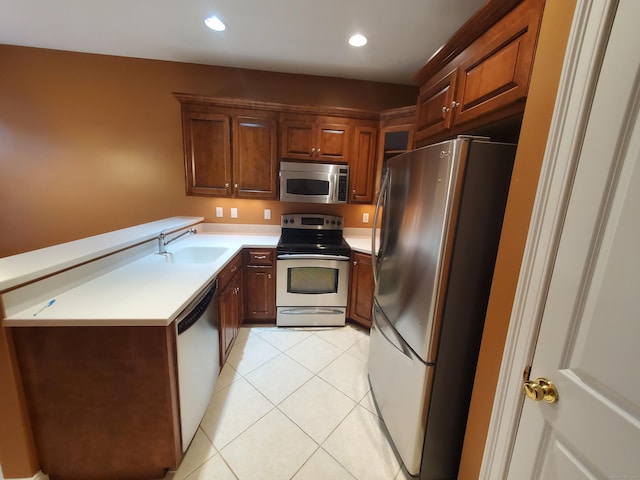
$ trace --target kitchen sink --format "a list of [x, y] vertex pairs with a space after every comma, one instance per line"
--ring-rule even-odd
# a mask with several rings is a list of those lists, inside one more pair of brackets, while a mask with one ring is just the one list
[[228, 248], [223, 247], [192, 246], [186, 247], [164, 254], [167, 263], [183, 264], [204, 263], [211, 263], [215, 261], [228, 251]]

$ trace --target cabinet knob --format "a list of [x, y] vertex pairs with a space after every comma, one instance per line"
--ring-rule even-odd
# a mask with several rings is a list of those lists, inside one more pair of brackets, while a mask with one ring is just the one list
[[353, 261], [353, 265], [356, 266], [357, 266], [358, 262], [357, 261]]
[[318, 147], [317, 152], [318, 156], [319, 155], [321, 151]]
[[268, 274], [267, 277], [269, 279], [273, 278], [272, 277], [271, 274]]
[[448, 107], [444, 106], [442, 108], [442, 116], [445, 117], [446, 115], [450, 110]]
[[238, 183], [234, 184], [234, 189], [236, 189], [237, 191], [238, 187], [238, 184], [236, 184]]
[[456, 100], [452, 101], [451, 105], [451, 109], [454, 109], [458, 107], [459, 105], [460, 107], [460, 103], [455, 101]]
[[315, 147], [313, 148], [312, 149], [312, 153], [315, 153], [316, 151]]
[[225, 183], [225, 188], [229, 189], [228, 188], [230, 187], [230, 183], [228, 182]]
[[352, 194], [352, 200], [355, 200], [356, 196], [356, 191], [357, 190], [353, 189]]

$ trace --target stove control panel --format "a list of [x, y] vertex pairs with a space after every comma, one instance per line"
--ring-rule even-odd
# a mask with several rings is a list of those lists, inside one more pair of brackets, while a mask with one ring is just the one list
[[283, 214], [281, 220], [281, 224], [282, 228], [293, 229], [304, 229], [327, 230], [343, 230], [343, 217], [330, 215], [318, 214]]

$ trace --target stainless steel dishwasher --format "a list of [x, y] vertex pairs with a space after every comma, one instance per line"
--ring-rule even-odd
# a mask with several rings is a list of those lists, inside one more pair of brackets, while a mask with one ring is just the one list
[[176, 319], [175, 323], [177, 331], [177, 359], [181, 425], [182, 449], [185, 452], [194, 436], [205, 412], [213, 391], [220, 370], [219, 351], [218, 286], [217, 278], [206, 287], [202, 291]]

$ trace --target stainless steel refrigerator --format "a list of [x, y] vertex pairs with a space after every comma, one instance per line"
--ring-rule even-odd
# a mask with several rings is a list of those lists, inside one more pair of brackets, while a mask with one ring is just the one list
[[516, 148], [514, 144], [494, 143], [484, 138], [460, 137], [399, 155], [388, 161], [374, 220], [375, 226], [381, 211], [380, 232], [374, 225], [373, 246], [375, 293], [368, 368], [369, 379], [374, 398], [391, 438], [409, 473], [423, 480], [456, 479], [478, 354]]

